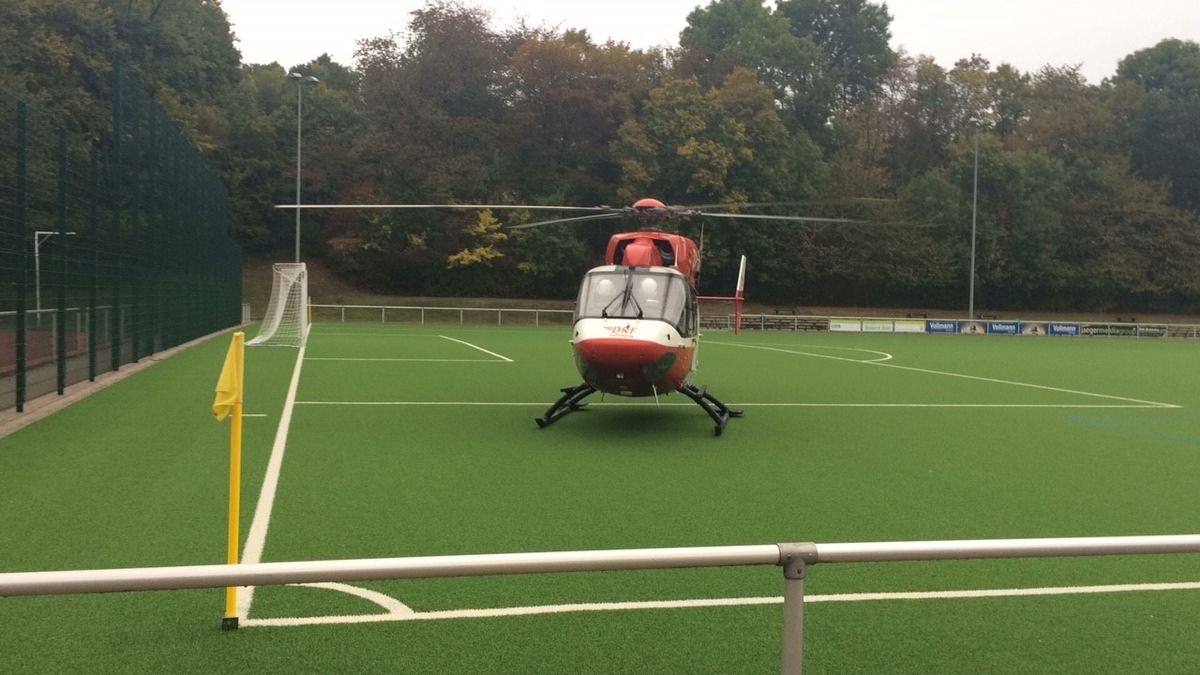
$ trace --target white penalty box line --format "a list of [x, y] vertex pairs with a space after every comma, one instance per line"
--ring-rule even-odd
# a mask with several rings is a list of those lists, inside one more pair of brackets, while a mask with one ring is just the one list
[[357, 357], [307, 357], [307, 361], [376, 362], [420, 362], [443, 363], [514, 363], [513, 359], [507, 357], [474, 344], [444, 335], [438, 335], [439, 338], [475, 349], [494, 358], [489, 359], [477, 358], [470, 359], [460, 358], [379, 358]]

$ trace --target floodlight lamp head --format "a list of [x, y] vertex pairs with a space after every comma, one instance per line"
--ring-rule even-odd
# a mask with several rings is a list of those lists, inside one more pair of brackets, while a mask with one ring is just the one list
[[303, 79], [305, 84], [314, 85], [318, 83], [319, 79], [314, 76], [310, 75]]
[[302, 74], [293, 71], [288, 73], [287, 78], [293, 80], [299, 80], [303, 77]]

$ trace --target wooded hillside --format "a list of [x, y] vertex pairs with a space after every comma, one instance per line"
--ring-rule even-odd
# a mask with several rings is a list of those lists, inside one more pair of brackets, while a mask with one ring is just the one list
[[[968, 294], [977, 156], [976, 306], [999, 310], [1196, 311], [1200, 301], [1200, 44], [1167, 39], [1127, 56], [1104, 83], [1088, 84], [1074, 67], [1050, 65], [1032, 74], [970, 54], [948, 71], [928, 57], [894, 52], [888, 45], [891, 18], [883, 5], [860, 0], [780, 0], [772, 10], [757, 0], [718, 0], [692, 13], [675, 49], [646, 51], [593, 40], [585, 30], [494, 29], [481, 9], [449, 2], [428, 3], [393, 37], [362, 41], [354, 64], [338, 64], [325, 55], [305, 64], [242, 64], [220, 3], [211, 0], [9, 0], [0, 6], [0, 93], [61, 115], [64, 126], [83, 137], [105, 127], [112, 63], [122, 58], [223, 175], [233, 197], [233, 227], [250, 254], [293, 246], [294, 214], [272, 206], [294, 202], [297, 99], [303, 95], [304, 203], [464, 203], [622, 205], [648, 195], [672, 204], [783, 203], [773, 213], [867, 218], [896, 225], [704, 223], [703, 293], [725, 293], [732, 286], [738, 254], [750, 256], [748, 292], [761, 301], [806, 305], [962, 307]], [[305, 212], [302, 239], [305, 257], [318, 257], [359, 286], [382, 293], [570, 297], [583, 270], [596, 263], [614, 226], [572, 225], [508, 232], [502, 226], [530, 219], [529, 212], [455, 213], [378, 211]], [[320, 83], [299, 93], [289, 71], [317, 77]], [[701, 223], [687, 223], [681, 231], [699, 237]]]

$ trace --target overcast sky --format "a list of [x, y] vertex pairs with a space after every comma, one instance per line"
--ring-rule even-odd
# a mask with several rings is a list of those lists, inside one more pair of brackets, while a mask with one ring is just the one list
[[[1171, 37], [1200, 42], [1200, 0], [889, 0], [893, 48], [930, 56], [949, 69], [956, 60], [978, 52], [995, 66], [1005, 61], [1028, 73], [1044, 66], [1081, 65], [1084, 76], [1094, 85], [1114, 74], [1119, 59]], [[268, 0], [221, 0], [221, 4], [230, 19], [245, 63], [279, 63], [285, 67], [305, 63], [326, 52], [343, 65], [352, 65], [357, 40], [405, 32], [412, 11], [425, 5], [424, 0], [291, 0], [285, 3]], [[565, 0], [463, 0], [464, 5], [482, 7], [492, 12], [494, 28], [506, 28], [522, 17], [531, 26], [587, 29], [597, 43], [612, 38], [638, 47], [675, 46], [688, 14], [700, 3], [695, 0], [607, 0], [592, 2]]]

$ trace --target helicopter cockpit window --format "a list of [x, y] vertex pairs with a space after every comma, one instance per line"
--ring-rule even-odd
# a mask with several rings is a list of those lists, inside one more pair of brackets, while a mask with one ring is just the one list
[[665, 321], [678, 327], [686, 323], [685, 316], [689, 296], [686, 282], [680, 274], [668, 272], [616, 267], [591, 271], [586, 275], [580, 290], [577, 306], [576, 319], [587, 318], [633, 318]]

